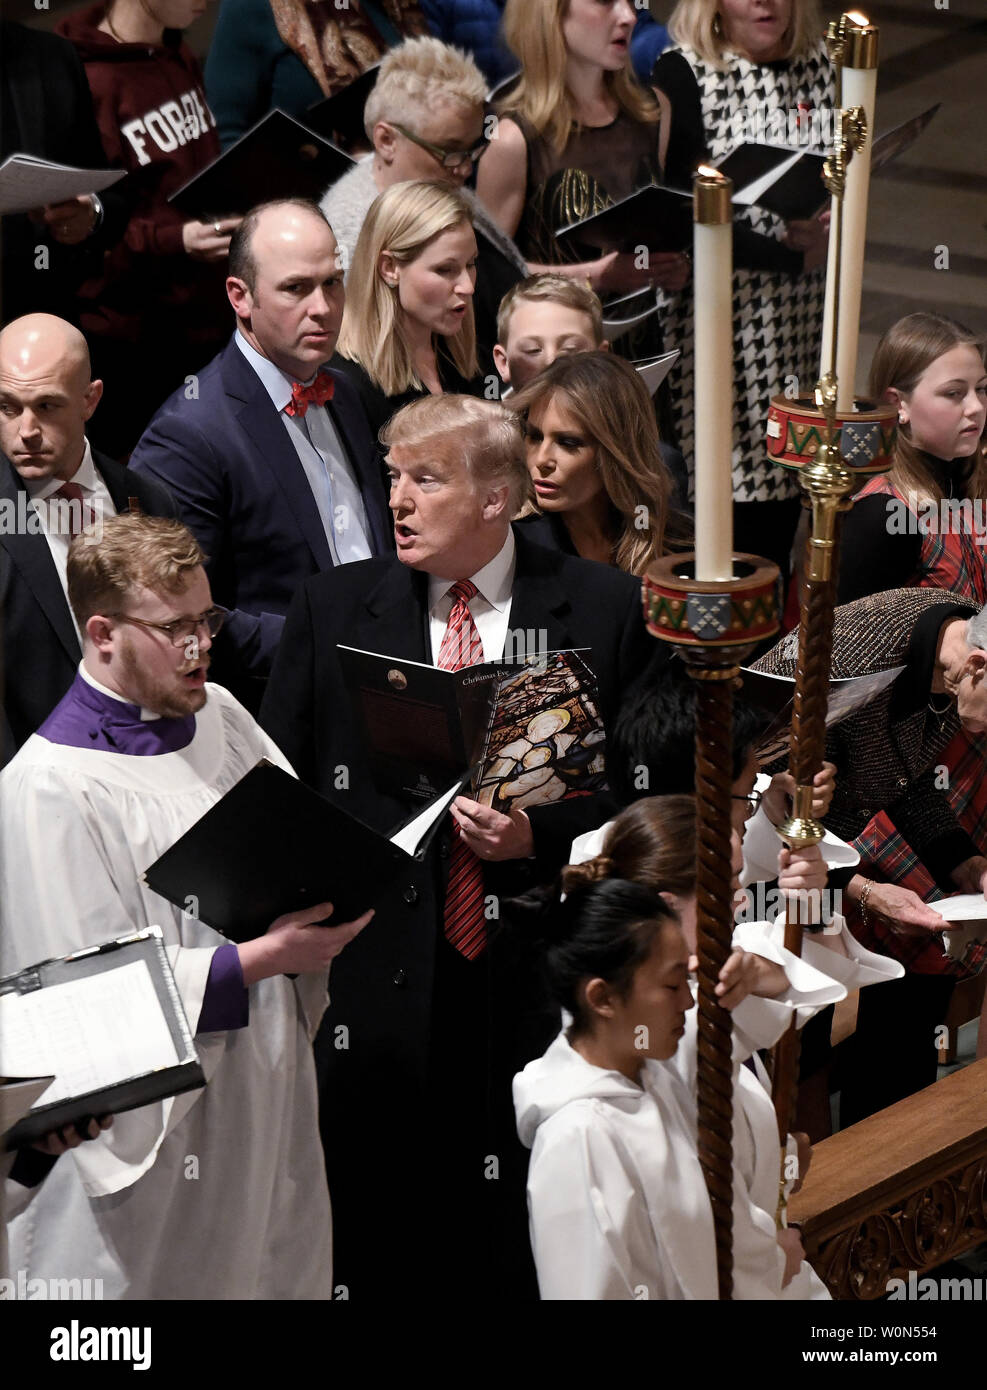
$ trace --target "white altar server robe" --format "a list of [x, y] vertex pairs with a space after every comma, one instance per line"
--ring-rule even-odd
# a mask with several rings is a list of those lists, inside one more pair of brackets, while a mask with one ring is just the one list
[[[249, 1026], [195, 1037], [208, 1086], [116, 1117], [113, 1128], [62, 1157], [24, 1211], [10, 1223], [10, 1263], [29, 1277], [102, 1278], [104, 1298], [251, 1299], [328, 1298], [331, 1292], [330, 1211], [318, 1128], [316, 1084], [310, 1043], [326, 1005], [326, 974], [265, 979], [249, 987]], [[210, 683], [192, 742], [180, 751], [142, 757], [55, 745], [35, 734], [0, 775], [0, 974], [147, 927], [160, 926], [190, 1027], [195, 1032], [214, 951], [225, 939], [206, 925], [172, 906], [142, 883], [141, 874], [263, 756], [288, 768], [279, 750], [228, 692]]]
[[[734, 1048], [733, 1131], [734, 1169], [742, 1184], [743, 1200], [739, 1206], [735, 1187], [735, 1226], [744, 1224], [747, 1201], [773, 1217], [777, 1207], [781, 1174], [781, 1155], [768, 1075], [756, 1051], [774, 1046], [796, 1015], [800, 1028], [819, 1010], [846, 997], [848, 991], [899, 977], [903, 972], [900, 963], [862, 948], [849, 931], [842, 916], [837, 918], [845, 956], [821, 944], [821, 939], [804, 933], [801, 958], [784, 949], [784, 919], [780, 915], [774, 923], [747, 922], [734, 929], [733, 945], [777, 962], [786, 971], [790, 987], [772, 1000], [750, 996], [732, 1011]], [[664, 1065], [678, 1071], [693, 1108], [695, 1103], [698, 1010], [686, 1015], [686, 1032], [674, 1057]], [[745, 871], [742, 881], [752, 882], [751, 872], [769, 872], [772, 858], [777, 872], [777, 852], [785, 846], [762, 812], [757, 814], [765, 823], [756, 841], [758, 856], [748, 859], [748, 833], [744, 837]], [[828, 1299], [829, 1293], [806, 1260], [797, 1275], [776, 1296], [787, 1300]], [[611, 822], [574, 840], [569, 861], [578, 864], [601, 853]], [[823, 852], [837, 864], [853, 861], [854, 851], [837, 840]], [[797, 1154], [796, 1142], [789, 1136], [786, 1152]], [[741, 1064], [753, 1057], [753, 1071]]]
[[[531, 1237], [541, 1296], [547, 1300], [698, 1300], [718, 1297], [712, 1213], [696, 1151], [695, 1105], [677, 1071], [664, 1062], [645, 1061], [639, 1086], [620, 1073], [595, 1067], [579, 1055], [561, 1033], [545, 1054], [515, 1077], [514, 1096], [520, 1138], [532, 1149], [528, 1186]], [[734, 1299], [773, 1299], [779, 1297], [784, 1266], [772, 1219], [748, 1200], [735, 1170], [734, 1187]]]

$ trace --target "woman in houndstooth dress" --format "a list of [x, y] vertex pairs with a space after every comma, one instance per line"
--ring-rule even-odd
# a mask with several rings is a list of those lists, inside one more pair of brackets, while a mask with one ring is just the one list
[[[673, 116], [665, 178], [672, 186], [687, 187], [699, 162], [717, 164], [743, 142], [792, 144], [823, 153], [832, 127], [835, 77], [822, 40], [823, 28], [814, 0], [718, 0], [684, 0], [680, 0], [668, 26], [678, 46], [660, 57], [651, 81], [670, 98]], [[770, 557], [786, 570], [800, 507], [797, 481], [768, 458], [763, 441], [769, 397], [791, 388], [795, 377], [799, 394], [811, 391], [818, 376], [825, 275], [826, 229], [818, 220], [788, 223], [764, 209], [738, 208], [734, 226], [734, 424], [732, 466], [736, 549]], [[670, 379], [678, 445], [690, 462], [694, 452], [694, 347], [693, 287], [664, 297], [665, 345], [683, 352]], [[820, 184], [820, 206], [828, 196]]]

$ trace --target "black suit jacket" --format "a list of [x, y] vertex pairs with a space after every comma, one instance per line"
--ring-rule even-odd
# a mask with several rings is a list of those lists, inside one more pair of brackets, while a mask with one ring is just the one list
[[[334, 1197], [339, 1277], [347, 1283], [355, 1266], [368, 1278], [424, 1249], [414, 1221], [429, 1218], [429, 1183], [440, 1182], [426, 1247], [447, 1252], [457, 1207], [463, 1223], [485, 1204], [514, 1194], [506, 1210], [471, 1232], [474, 1265], [483, 1241], [504, 1221], [521, 1220], [512, 1260], [526, 1247], [522, 1163], [510, 1155], [517, 1148], [510, 1097], [510, 1075], [545, 1046], [558, 1026], [509, 931], [476, 962], [464, 962], [442, 937], [442, 906], [448, 869], [448, 837], [438, 837], [422, 863], [379, 902], [372, 924], [332, 963], [331, 1004], [315, 1047], [330, 1190]], [[350, 565], [308, 580], [290, 610], [261, 711], [261, 723], [279, 744], [301, 777], [354, 815], [383, 831], [407, 816], [407, 808], [376, 791], [363, 765], [335, 647], [339, 643], [430, 664], [426, 577], [391, 558]], [[661, 668], [666, 650], [646, 633], [639, 580], [611, 568], [534, 545], [515, 527], [517, 557], [509, 630], [528, 634], [527, 648], [591, 647], [603, 716], [611, 728], [626, 688], [653, 664]], [[566, 859], [573, 836], [606, 820], [614, 809], [610, 797], [583, 797], [528, 812], [535, 838], [536, 860], [484, 866], [485, 889], [497, 905], [530, 884], [532, 875], [551, 876]], [[480, 1152], [495, 1152], [504, 1166], [500, 1183], [481, 1182]], [[455, 1134], [432, 1132], [455, 1104]], [[380, 1190], [389, 1190], [386, 1219], [374, 1216]], [[471, 1168], [481, 1188], [470, 1193], [462, 1173]]]
[[[388, 831], [406, 817], [409, 808], [376, 790], [362, 762], [359, 739], [335, 650], [340, 643], [430, 664], [426, 577], [391, 558], [350, 565], [306, 582], [292, 607], [261, 711], [261, 722], [289, 758], [301, 778], [369, 824]], [[615, 569], [547, 550], [530, 542], [515, 526], [517, 554], [510, 629], [528, 634], [528, 648], [591, 647], [605, 725], [612, 727], [626, 688], [650, 666], [665, 661], [665, 650], [649, 636], [642, 621], [640, 581]], [[334, 964], [333, 1006], [350, 1018], [372, 1019], [375, 1036], [395, 1052], [394, 1064], [421, 1082], [426, 1068], [434, 957], [445, 876], [438, 849], [406, 884], [399, 885], [371, 929]], [[613, 809], [610, 798], [578, 798], [530, 811], [538, 873], [548, 877], [565, 862], [573, 836], [604, 821]], [[516, 864], [484, 866], [492, 891], [499, 894], [516, 886]]]
[[[195, 394], [181, 387], [158, 410], [130, 458], [131, 469], [166, 486], [176, 499], [182, 519], [195, 534], [209, 558], [207, 566], [214, 601], [232, 611], [227, 627], [245, 672], [256, 678], [267, 676], [289, 604], [304, 580], [332, 567], [331, 552], [307, 476], [266, 389], [234, 340], [198, 375]], [[328, 410], [351, 462], [362, 492], [374, 554], [393, 551], [393, 535], [378, 456], [356, 393], [341, 373], [330, 371], [336, 388]], [[216, 677], [244, 698], [243, 684], [221, 672]]]
[[[0, 632], [5, 723], [0, 763], [5, 763], [46, 718], [72, 684], [82, 653], [72, 618], [45, 535], [4, 528], [0, 528]], [[129, 497], [136, 497], [142, 511], [149, 515], [176, 517], [176, 505], [166, 490], [94, 450], [93, 460], [107, 487], [117, 512], [127, 511]], [[14, 467], [0, 454], [0, 505], [16, 514], [18, 493], [22, 493], [29, 509], [28, 493]]]
[[[358, 731], [352, 718], [335, 647], [342, 644], [431, 664], [427, 610], [428, 577], [391, 557], [350, 565], [307, 581], [292, 604], [261, 712], [261, 722], [289, 758], [301, 778], [376, 828], [388, 831], [406, 816], [409, 808], [377, 791], [361, 761]], [[510, 621], [510, 631], [527, 635], [516, 649], [541, 650], [589, 647], [598, 682], [602, 716], [608, 728], [612, 727], [627, 687], [652, 664], [665, 664], [666, 649], [651, 638], [643, 624], [640, 580], [616, 569], [550, 550], [529, 540], [523, 524], [515, 524], [516, 566]], [[571, 839], [561, 820], [585, 822], [594, 809], [582, 810], [589, 798], [581, 798], [529, 811], [540, 855], [565, 864]], [[340, 768], [346, 766], [346, 787], [340, 789]]]
[[[4, 20], [0, 26], [0, 97], [0, 154], [25, 153], [75, 167], [102, 168], [107, 166], [84, 67], [73, 44], [57, 35]], [[126, 179], [100, 195], [105, 219], [96, 233], [77, 247], [64, 247], [49, 240], [45, 228], [36, 226], [26, 215], [3, 218], [2, 320], [6, 322], [27, 312], [43, 311], [74, 319], [73, 292], [84, 276], [99, 270], [103, 251], [120, 239], [129, 215], [130, 197]], [[46, 244], [51, 264], [46, 270], [35, 265], [36, 246]]]

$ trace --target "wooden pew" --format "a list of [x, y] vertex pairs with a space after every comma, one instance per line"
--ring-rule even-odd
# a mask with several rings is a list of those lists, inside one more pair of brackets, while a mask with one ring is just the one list
[[960, 1070], [920, 1092], [816, 1145], [805, 1189], [789, 1201], [789, 1221], [801, 1225], [807, 1257], [835, 1299], [874, 1299], [886, 1294], [888, 1280], [927, 1271], [987, 1240], [987, 1062], [986, 1058]]
[[960, 981], [954, 989], [944, 1022], [948, 1030], [939, 1049], [939, 1065], [947, 1065], [956, 1061], [958, 1032], [960, 1027], [972, 1020], [979, 1018], [987, 985], [987, 971], [983, 971], [974, 978]]

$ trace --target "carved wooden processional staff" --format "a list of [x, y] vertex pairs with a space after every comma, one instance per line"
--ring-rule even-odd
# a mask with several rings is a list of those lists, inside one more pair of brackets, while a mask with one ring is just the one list
[[732, 1026], [730, 1014], [719, 1005], [715, 993], [719, 974], [730, 952], [734, 923], [730, 845], [733, 687], [745, 655], [777, 630], [777, 567], [754, 556], [732, 554], [732, 182], [714, 170], [701, 169], [694, 181], [694, 249], [696, 384], [696, 553], [658, 560], [644, 579], [645, 618], [651, 634], [676, 645], [696, 683], [696, 721], [698, 1028], [698, 1153], [712, 1206], [720, 1299], [732, 1296], [733, 1100]]
[[[734, 924], [730, 862], [733, 685], [745, 657], [778, 629], [777, 567], [757, 557], [732, 553], [732, 182], [713, 169], [700, 169], [694, 183], [696, 553], [656, 561], [644, 581], [645, 618], [652, 635], [676, 645], [696, 686], [696, 724], [698, 1020], [698, 1151], [713, 1212], [720, 1299], [732, 1297], [732, 1033], [730, 1016], [714, 995], [718, 976], [730, 952]], [[781, 830], [790, 846], [818, 843], [824, 831], [811, 817], [813, 780], [823, 761], [835, 593], [837, 512], [863, 477], [888, 469], [895, 436], [895, 410], [855, 401], [843, 418], [837, 411], [837, 354], [842, 323], [859, 320], [867, 187], [862, 179], [863, 214], [856, 244], [848, 248], [843, 243], [843, 196], [847, 165], [854, 147], [871, 153], [864, 110], [841, 111], [834, 154], [827, 162], [826, 181], [833, 198], [827, 297], [829, 365], [812, 398], [772, 400], [768, 426], [768, 453], [784, 466], [797, 469], [812, 510], [812, 530], [806, 551], [790, 765], [797, 785], [792, 814]], [[862, 15], [846, 14], [829, 27], [828, 46], [838, 74], [837, 103], [841, 106], [843, 60], [864, 71], [876, 70], [877, 32]], [[795, 1027], [775, 1052], [774, 1095], [783, 1149], [794, 1107], [798, 1053]], [[801, 929], [795, 911], [786, 918], [785, 946], [801, 954]], [[856, 296], [839, 293], [849, 264], [856, 266]]]
[[[837, 74], [836, 100], [839, 111], [833, 152], [824, 166], [824, 179], [832, 197], [823, 351], [823, 369], [813, 399], [774, 397], [767, 417], [768, 452], [783, 466], [797, 471], [811, 511], [811, 530], [806, 544], [800, 596], [800, 622], [789, 765], [796, 785], [792, 813], [778, 829], [790, 849], [821, 843], [825, 829], [812, 815], [813, 781], [824, 760], [838, 560], [838, 518], [862, 479], [889, 469], [896, 436], [896, 409], [887, 405], [853, 398], [861, 292], [879, 31], [864, 16], [852, 11], [830, 24], [826, 43]], [[797, 1094], [799, 1039], [795, 1021], [773, 1051], [772, 1090], [782, 1153], [778, 1222], [784, 1224], [784, 1156], [787, 1135], [794, 1126]], [[798, 903], [788, 902], [785, 930], [785, 947], [800, 956], [803, 924]], [[843, 108], [844, 92], [849, 90], [864, 104]], [[847, 338], [853, 343], [849, 360], [841, 350]]]

